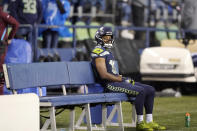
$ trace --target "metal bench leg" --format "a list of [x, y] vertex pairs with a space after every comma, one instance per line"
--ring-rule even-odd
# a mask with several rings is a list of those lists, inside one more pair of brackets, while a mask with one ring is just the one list
[[55, 107], [51, 107], [50, 110], [50, 116], [51, 126], [51, 130], [53, 131], [57, 131], [56, 124], [55, 111]]
[[105, 104], [103, 104], [102, 107], [102, 124], [104, 128], [104, 130], [106, 130], [106, 126], [107, 122], [106, 124], [107, 120], [107, 108]]
[[132, 104], [132, 127], [136, 127], [136, 111], [135, 106], [136, 105]]
[[74, 131], [75, 129], [74, 130], [75, 122], [75, 109], [71, 109], [70, 112], [70, 118], [69, 131]]
[[47, 130], [51, 122], [50, 119], [47, 119], [42, 127], [41, 131], [43, 131]]
[[117, 105], [114, 105], [114, 106], [110, 114], [107, 119], [106, 124], [109, 125], [113, 125], [112, 122], [111, 122], [117, 110]]
[[87, 123], [87, 127], [88, 131], [92, 131], [92, 124], [90, 110], [90, 104], [86, 104], [85, 107], [86, 119]]
[[79, 118], [76, 123], [75, 127], [79, 127], [80, 126], [82, 122], [84, 117], [85, 117], [85, 110], [84, 108]]
[[118, 113], [118, 120], [120, 128], [121, 131], [124, 131], [123, 119], [122, 108], [121, 102], [117, 102], [119, 103], [116, 103], [118, 110], [117, 109]]

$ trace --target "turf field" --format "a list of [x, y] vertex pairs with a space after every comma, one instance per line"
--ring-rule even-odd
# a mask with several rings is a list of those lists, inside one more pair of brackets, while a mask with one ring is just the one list
[[[197, 131], [197, 95], [193, 95], [191, 96], [184, 96], [179, 98], [169, 97], [157, 97], [155, 98], [154, 115], [154, 121], [155, 121], [167, 127], [167, 131]], [[69, 113], [68, 111], [64, 111], [64, 112], [57, 116], [57, 127], [60, 128], [67, 128], [68, 126], [69, 120]], [[124, 103], [122, 104], [123, 108], [124, 122], [128, 122], [132, 121], [130, 120], [131, 118], [129, 114], [131, 111], [131, 105], [128, 103]], [[191, 123], [190, 127], [185, 127], [185, 113], [188, 112], [191, 114]], [[135, 128], [125, 128], [125, 131], [135, 131]], [[76, 117], [79, 116], [80, 110], [81, 109], [77, 109], [77, 112]], [[114, 130], [118, 128], [113, 129]]]

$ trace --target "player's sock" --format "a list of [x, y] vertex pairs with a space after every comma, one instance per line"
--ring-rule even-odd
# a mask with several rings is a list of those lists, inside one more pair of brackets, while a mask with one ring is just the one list
[[153, 115], [151, 114], [146, 114], [146, 123], [154, 122], [153, 121]]

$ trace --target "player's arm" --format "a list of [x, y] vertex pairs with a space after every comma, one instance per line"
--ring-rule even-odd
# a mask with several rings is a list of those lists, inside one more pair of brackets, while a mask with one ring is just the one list
[[10, 15], [6, 13], [2, 13], [1, 15], [2, 19], [10, 25], [12, 26], [11, 32], [9, 33], [8, 40], [8, 44], [9, 44], [11, 39], [13, 39], [19, 26], [19, 23], [15, 20], [17, 19], [15, 19]]
[[99, 57], [95, 59], [95, 62], [97, 71], [99, 74], [101, 78], [102, 79], [103, 79], [114, 82], [121, 82], [122, 80], [122, 76], [121, 75], [117, 76], [116, 76], [107, 72], [107, 70], [105, 62], [105, 58]]

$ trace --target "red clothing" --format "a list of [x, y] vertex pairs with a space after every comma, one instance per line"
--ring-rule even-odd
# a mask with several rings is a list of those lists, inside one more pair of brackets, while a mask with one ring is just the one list
[[[18, 28], [19, 24], [13, 17], [6, 13], [2, 11], [2, 7], [0, 7], [0, 41], [2, 40], [4, 41], [9, 39], [10, 41], [13, 37], [14, 38], [16, 32]], [[7, 51], [7, 47], [6, 46], [4, 53], [1, 54], [0, 52], [0, 73], [3, 72], [2, 64], [4, 63], [5, 56]], [[3, 93], [4, 80], [4, 78], [0, 78], [0, 95], [4, 94]], [[7, 27], [9, 26], [13, 27], [12, 28], [10, 33], [9, 34], [8, 36], [7, 33]]]
[[12, 29], [10, 33], [9, 32], [9, 36], [7, 36], [7, 31], [5, 37], [2, 39], [5, 40], [14, 38], [14, 36], [18, 28], [19, 24], [13, 17], [6, 13], [2, 11], [2, 7], [0, 7], [0, 40], [2, 36], [4, 31], [8, 26], [9, 25], [13, 26], [12, 27]]

